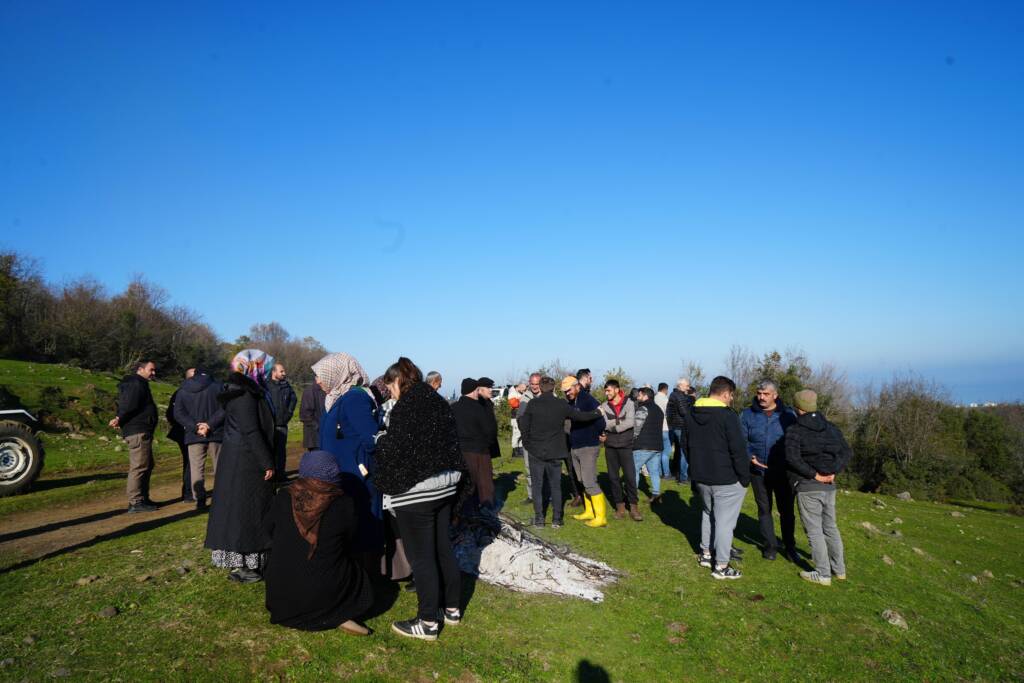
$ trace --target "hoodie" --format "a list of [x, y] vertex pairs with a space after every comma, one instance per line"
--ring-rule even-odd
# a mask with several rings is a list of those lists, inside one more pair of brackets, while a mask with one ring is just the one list
[[[184, 430], [184, 440], [187, 445], [198, 443], [223, 442], [223, 425], [225, 416], [223, 406], [217, 399], [224, 386], [205, 373], [198, 373], [184, 381], [176, 394], [174, 405], [174, 417]], [[197, 424], [205, 422], [210, 425], [211, 430], [205, 437], [201, 437], [196, 430]]]
[[785, 451], [789, 477], [795, 490], [834, 490], [835, 485], [819, 482], [814, 478], [816, 474], [837, 474], [843, 470], [852, 456], [852, 451], [838, 428], [826, 420], [820, 413], [814, 412], [798, 416], [795, 423], [787, 430], [785, 438]]
[[750, 479], [749, 458], [738, 415], [722, 402], [711, 398], [702, 398], [697, 400], [692, 410], [686, 413], [686, 452], [689, 456], [689, 477], [693, 482], [709, 485], [730, 485], [738, 482], [745, 487], [749, 485]]

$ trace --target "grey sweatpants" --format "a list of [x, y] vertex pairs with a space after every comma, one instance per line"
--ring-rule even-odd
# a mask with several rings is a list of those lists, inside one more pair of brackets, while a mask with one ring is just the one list
[[571, 456], [572, 463], [577, 477], [582, 483], [587, 495], [594, 496], [603, 493], [597, 481], [597, 462], [600, 446], [571, 449]]
[[701, 497], [703, 505], [701, 516], [701, 552], [709, 552], [713, 543], [716, 566], [729, 564], [734, 531], [746, 492], [745, 488], [738, 482], [730, 485], [712, 485], [697, 483], [696, 488]]
[[836, 522], [836, 513], [835, 509], [836, 489], [797, 491], [797, 503], [804, 528], [810, 544], [812, 557], [816, 570], [822, 577], [846, 574], [843, 543]]

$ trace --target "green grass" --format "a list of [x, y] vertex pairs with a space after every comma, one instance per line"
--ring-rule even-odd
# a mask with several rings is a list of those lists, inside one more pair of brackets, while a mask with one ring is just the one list
[[[382, 601], [383, 612], [367, 621], [377, 632], [367, 640], [338, 633], [306, 634], [270, 626], [262, 603], [263, 587], [231, 585], [220, 570], [210, 568], [203, 548], [206, 517], [187, 514], [148, 524], [140, 519], [123, 535], [6, 571], [20, 558], [0, 556], [0, 680], [42, 680], [66, 672], [76, 679], [133, 680], [452, 680], [471, 681], [600, 680], [603, 672], [613, 681], [745, 680], [1008, 680], [1024, 678], [1024, 519], [993, 510], [913, 502], [856, 493], [841, 493], [838, 504], [850, 580], [825, 588], [801, 582], [793, 564], [760, 560], [753, 497], [747, 496], [735, 543], [748, 551], [740, 582], [717, 582], [695, 564], [693, 545], [700, 518], [688, 489], [671, 483], [657, 515], [645, 508], [643, 523], [613, 520], [607, 528], [593, 530], [573, 521], [558, 531], [545, 528], [540, 534], [624, 571], [621, 581], [607, 589], [605, 603], [518, 594], [477, 582], [466, 582], [470, 599], [463, 626], [447, 629], [438, 644], [403, 640], [389, 631], [389, 622], [415, 613], [415, 596], [403, 592]], [[125, 453], [111, 450], [116, 441], [63, 442], [48, 436], [49, 463], [38, 491], [0, 500], [0, 518], [20, 511], [67, 505], [123, 489], [123, 479], [102, 477], [124, 471]], [[116, 378], [61, 368], [0, 361], [0, 380], [30, 404], [48, 382], [59, 382], [64, 395], [113, 390]], [[496, 462], [501, 490], [511, 489], [505, 512], [527, 520], [520, 461], [505, 456]], [[156, 479], [176, 479], [180, 471], [175, 447], [165, 440], [159, 447]], [[906, 632], [889, 625], [880, 616], [885, 609], [899, 610], [911, 625]], [[157, 402], [165, 404], [171, 388], [156, 385]], [[82, 394], [74, 410], [89, 412], [89, 394]], [[106, 619], [97, 612], [110, 604], [121, 612]], [[92, 574], [101, 578], [83, 587], [74, 582]], [[799, 546], [808, 549], [798, 530]]]
[[[476, 582], [463, 625], [446, 630], [438, 644], [404, 641], [387, 630], [390, 621], [414, 614], [415, 597], [401, 592], [390, 610], [368, 621], [377, 634], [365, 640], [337, 633], [300, 633], [269, 626], [262, 604], [263, 587], [230, 585], [221, 571], [211, 569], [202, 546], [206, 517], [188, 517], [107, 541], [0, 575], [0, 658], [14, 659], [0, 674], [12, 680], [44, 678], [61, 667], [82, 678], [127, 680], [264, 679], [284, 675], [293, 680], [321, 680], [332, 676], [362, 680], [444, 680], [573, 680], [584, 661], [607, 672], [611, 680], [816, 679], [1006, 680], [1024, 676], [1021, 518], [971, 509], [963, 519], [950, 517], [952, 507], [884, 498], [886, 508], [877, 508], [869, 494], [840, 494], [839, 514], [848, 556], [849, 580], [827, 589], [802, 582], [789, 562], [762, 562], [751, 541], [756, 533], [752, 495], [747, 498], [736, 544], [747, 549], [743, 580], [717, 583], [695, 564], [690, 537], [698, 520], [688, 489], [669, 485], [663, 517], [645, 511], [645, 522], [613, 521], [607, 529], [591, 530], [577, 523], [541, 534], [625, 571], [600, 606], [573, 599], [521, 595]], [[528, 517], [521, 485], [512, 491], [506, 511]], [[911, 626], [900, 631], [879, 617], [884, 609], [900, 610]], [[502, 458], [498, 473], [517, 472], [521, 461]], [[99, 617], [98, 611], [109, 604], [121, 610], [114, 618]], [[75, 580], [92, 574], [101, 577], [91, 585], [75, 586]], [[862, 521], [872, 522], [883, 534], [863, 530]], [[182, 577], [174, 570], [185, 562], [192, 568]], [[22, 641], [30, 634], [38, 638], [31, 646]]]

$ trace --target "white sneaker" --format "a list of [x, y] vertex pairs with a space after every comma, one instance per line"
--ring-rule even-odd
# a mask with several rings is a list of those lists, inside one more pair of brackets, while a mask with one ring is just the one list
[[816, 570], [812, 571], [800, 571], [800, 577], [808, 582], [815, 583], [820, 585], [829, 586], [831, 585], [831, 578], [822, 576]]

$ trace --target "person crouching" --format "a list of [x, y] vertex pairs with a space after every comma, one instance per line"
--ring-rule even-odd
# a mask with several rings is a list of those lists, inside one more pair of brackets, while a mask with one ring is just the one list
[[334, 456], [327, 451], [315, 450], [304, 454], [299, 466], [299, 478], [277, 492], [265, 525], [273, 541], [264, 576], [266, 584], [266, 603], [271, 623], [301, 630], [315, 631], [339, 628], [347, 634], [368, 636], [369, 630], [354, 620], [373, 606], [374, 598], [371, 582], [364, 569], [348, 552], [354, 541], [357, 522], [353, 499], [345, 495], [340, 486], [341, 474]]

